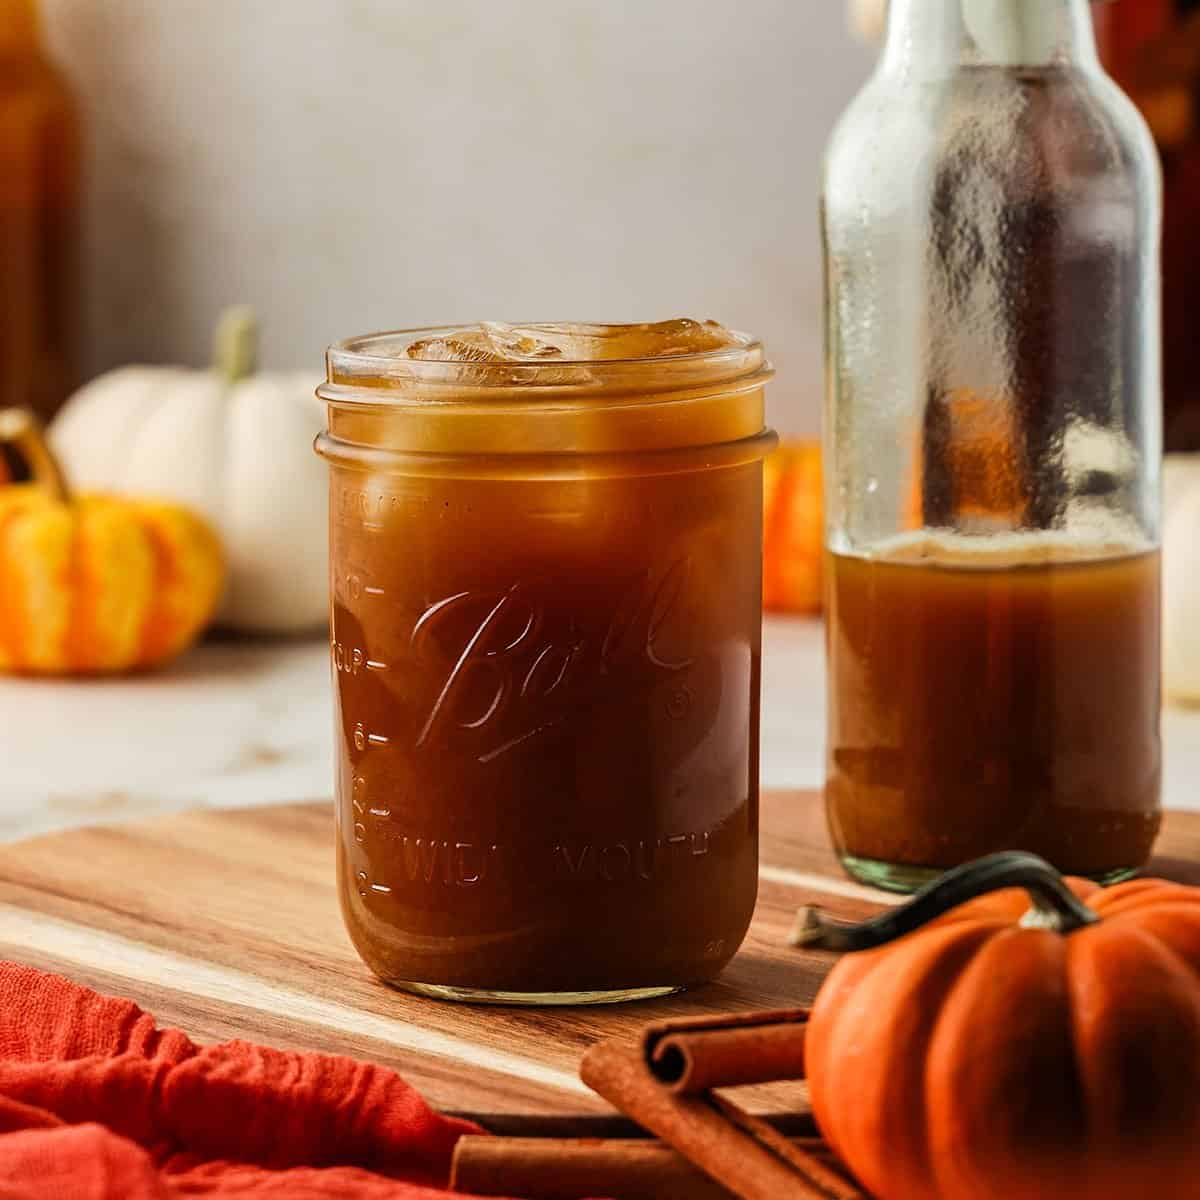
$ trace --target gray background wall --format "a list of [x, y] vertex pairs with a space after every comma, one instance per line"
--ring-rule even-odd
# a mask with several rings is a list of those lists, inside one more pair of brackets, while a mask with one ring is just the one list
[[83, 97], [90, 121], [86, 368], [90, 373], [128, 360], [203, 362], [218, 308], [237, 299], [255, 304], [265, 321], [264, 357], [269, 366], [319, 365], [322, 347], [333, 338], [382, 327], [476, 319], [713, 317], [763, 335], [781, 372], [772, 399], [774, 421], [786, 431], [809, 432], [817, 427], [820, 383], [820, 275], [815, 211], [819, 156], [832, 123], [869, 69], [870, 54], [848, 34], [842, 0], [603, 0], [44, 0], [50, 43]]

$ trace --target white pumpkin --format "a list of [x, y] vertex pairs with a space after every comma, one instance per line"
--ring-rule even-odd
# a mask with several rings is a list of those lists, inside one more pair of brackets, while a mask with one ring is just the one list
[[1164, 472], [1165, 515], [1163, 539], [1163, 595], [1164, 689], [1171, 699], [1187, 702], [1200, 702], [1200, 454], [1167, 455]]
[[69, 401], [49, 431], [52, 447], [77, 489], [161, 496], [192, 508], [209, 519], [223, 540], [229, 563], [229, 584], [216, 622], [228, 628], [246, 632], [290, 633], [316, 629], [327, 620], [327, 487], [324, 467], [311, 446], [324, 424], [323, 409], [313, 392], [321, 377], [310, 373], [252, 375], [257, 329], [251, 312], [234, 308], [223, 316], [217, 331], [217, 366], [208, 370], [138, 366], [120, 368], [89, 383]]

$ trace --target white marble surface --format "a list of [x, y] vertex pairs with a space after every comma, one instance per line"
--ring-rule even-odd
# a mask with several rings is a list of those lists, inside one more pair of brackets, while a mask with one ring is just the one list
[[[320, 798], [331, 794], [332, 720], [330, 711], [328, 650], [325, 641], [266, 643], [218, 642], [203, 644], [168, 672], [123, 681], [83, 683], [0, 680], [0, 838], [9, 840], [45, 831], [92, 823], [120, 821], [200, 806], [229, 807]], [[765, 631], [762, 776], [766, 787], [816, 786], [821, 780], [824, 707], [821, 624], [801, 619], [768, 618]], [[1166, 752], [1165, 799], [1168, 807], [1200, 809], [1200, 710], [1167, 709], [1164, 721]]]

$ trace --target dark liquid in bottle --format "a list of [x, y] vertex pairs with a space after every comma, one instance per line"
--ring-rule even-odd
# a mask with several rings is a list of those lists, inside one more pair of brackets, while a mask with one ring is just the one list
[[1102, 877], [1126, 872], [1145, 863], [1160, 825], [1159, 555], [1109, 547], [1068, 549], [1049, 534], [1038, 538], [997, 538], [986, 552], [971, 550], [972, 539], [900, 538], [889, 551], [871, 558], [831, 554], [829, 599], [830, 727], [827, 798], [831, 830], [840, 854], [873, 863], [943, 869], [992, 852], [1016, 848], [1039, 853], [1065, 872]]

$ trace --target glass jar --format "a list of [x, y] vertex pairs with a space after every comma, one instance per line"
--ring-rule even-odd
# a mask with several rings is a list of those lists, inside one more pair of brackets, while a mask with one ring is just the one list
[[[633, 345], [646, 354], [671, 354], [638, 327], [540, 327], [535, 333], [567, 346], [552, 359], [469, 362], [479, 330], [419, 330], [354, 339], [330, 349], [327, 385], [329, 428], [318, 448], [331, 464], [332, 650], [337, 712], [338, 878], [344, 918], [355, 945], [370, 968], [389, 984], [446, 998], [527, 1003], [597, 1002], [659, 995], [712, 977], [744, 939], [756, 898], [762, 459], [775, 440], [763, 425], [763, 388], [771, 373], [757, 341], [735, 334], [713, 349], [661, 357], [612, 357]], [[411, 358], [413, 344], [438, 346], [454, 362]]]
[[78, 115], [71, 92], [42, 49], [35, 0], [0, 0], [0, 168], [4, 181], [0, 207], [0, 406], [30, 407], [45, 420], [53, 416], [75, 383], [75, 338], [79, 294], [80, 138]]
[[828, 388], [826, 413], [829, 703], [827, 805], [835, 845], [850, 873], [869, 883], [908, 891], [946, 868], [991, 851], [1020, 848], [1042, 854], [1062, 869], [1104, 880], [1120, 878], [1146, 862], [1160, 822], [1159, 497], [1161, 452], [1159, 275], [1160, 183], [1153, 144], [1141, 116], [1099, 66], [1087, 0], [892, 0], [886, 45], [877, 70], [835, 130], [826, 165], [823, 205], [827, 279]]

